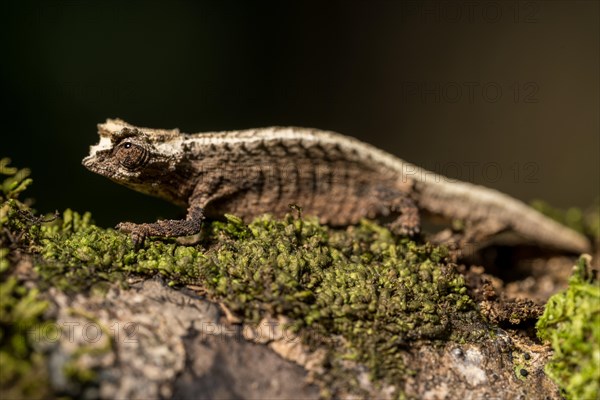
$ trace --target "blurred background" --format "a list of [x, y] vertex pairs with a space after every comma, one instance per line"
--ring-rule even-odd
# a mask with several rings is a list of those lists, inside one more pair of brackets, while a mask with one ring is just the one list
[[68, 208], [92, 212], [99, 225], [110, 226], [122, 220], [152, 221], [158, 217], [176, 217], [182, 212], [175, 207], [124, 188], [84, 169], [79, 162], [97, 141], [96, 124], [116, 116], [136, 125], [160, 128], [179, 128], [185, 132], [240, 129], [273, 125], [294, 125], [333, 130], [365, 140], [406, 160], [448, 176], [496, 188], [526, 201], [539, 197], [558, 207], [589, 206], [599, 194], [600, 170], [599, 1], [464, 1], [422, 2], [377, 1], [93, 1], [79, 0], [35, 2], [7, 0], [2, 2], [2, 60], [0, 67], [3, 103], [0, 156], [11, 156], [14, 165], [33, 169], [34, 184], [27, 193], [36, 199], [36, 209], [46, 212]]

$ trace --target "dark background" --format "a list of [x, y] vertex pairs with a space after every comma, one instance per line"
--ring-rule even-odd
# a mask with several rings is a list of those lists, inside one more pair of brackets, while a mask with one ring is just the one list
[[416, 164], [450, 176], [499, 189], [525, 201], [540, 197], [557, 206], [589, 206], [599, 194], [600, 168], [599, 83], [599, 3], [595, 1], [485, 1], [481, 2], [317, 1], [312, 2], [186, 1], [50, 1], [35, 3], [14, 0], [2, 2], [2, 58], [0, 69], [3, 101], [0, 155], [11, 156], [14, 165], [33, 168], [34, 184], [29, 192], [41, 212], [66, 209], [90, 210], [101, 225], [112, 225], [121, 220], [150, 221], [158, 217], [175, 217], [179, 212], [176, 208], [121, 187], [84, 169], [79, 163], [97, 139], [96, 124], [109, 117], [119, 117], [139, 126], [178, 128], [185, 132], [239, 129], [272, 125], [295, 125], [330, 129], [360, 138]]

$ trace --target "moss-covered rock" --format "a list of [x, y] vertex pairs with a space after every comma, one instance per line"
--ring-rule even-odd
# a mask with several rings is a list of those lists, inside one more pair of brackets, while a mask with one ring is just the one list
[[175, 241], [148, 241], [145, 247], [136, 250], [129, 237], [116, 231], [95, 226], [89, 213], [80, 214], [67, 209], [61, 216], [39, 218], [17, 198], [27, 184], [27, 172], [18, 177], [18, 170], [9, 170], [9, 183], [4, 183], [3, 222], [14, 237], [19, 237], [19, 245], [33, 254], [41, 288], [50, 286], [73, 292], [95, 289], [112, 282], [125, 283], [128, 276], [161, 276], [176, 286], [190, 284], [202, 285], [209, 297], [223, 303], [247, 322], [257, 322], [265, 316], [285, 315], [294, 330], [310, 330], [321, 335], [341, 335], [348, 343], [339, 355], [368, 366], [374, 378], [392, 377], [400, 379], [403, 368], [399, 355], [403, 344], [413, 339], [438, 340], [459, 333], [466, 337], [474, 329], [461, 329], [478, 319], [473, 303], [467, 295], [463, 278], [445, 259], [447, 254], [444, 249], [393, 235], [385, 228], [367, 220], [346, 230], [334, 230], [320, 225], [316, 220], [291, 214], [279, 221], [265, 215], [247, 225], [234, 216], [226, 216], [225, 222], [214, 222], [206, 228], [203, 243], [193, 246], [178, 245]]
[[333, 230], [320, 225], [316, 220], [289, 215], [280, 221], [266, 216], [246, 225], [236, 217], [228, 216], [226, 222], [215, 222], [210, 226], [204, 245], [185, 246], [159, 241], [148, 242], [144, 248], [136, 250], [128, 237], [111, 229], [101, 229], [90, 223], [89, 214], [80, 215], [67, 210], [62, 217], [46, 224], [41, 229], [36, 267], [43, 280], [66, 290], [79, 290], [100, 285], [104, 282], [119, 281], [132, 274], [147, 276], [160, 275], [175, 285], [193, 284], [201, 285], [212, 299], [223, 302], [248, 322], [257, 322], [267, 315], [282, 315], [287, 317], [295, 330], [308, 328], [324, 335], [341, 335], [351, 344], [344, 352], [344, 356], [368, 365], [376, 378], [402, 373], [402, 365], [397, 358], [404, 342], [419, 339], [447, 339], [453, 334], [471, 335], [477, 318], [473, 303], [467, 295], [463, 279], [452, 264], [445, 263], [446, 251], [442, 248], [395, 237], [385, 228], [368, 221], [346, 230]]
[[[207, 250], [201, 269], [203, 281], [213, 295], [223, 300], [233, 311], [243, 315], [248, 320], [257, 322], [264, 314], [283, 315], [291, 319], [294, 329], [307, 328], [322, 335], [342, 335], [349, 343], [342, 356], [367, 365], [375, 378], [386, 377], [400, 379], [404, 371], [400, 356], [403, 345], [412, 340], [448, 339], [452, 334], [470, 335], [478, 321], [473, 303], [467, 295], [462, 276], [456, 272], [453, 265], [444, 262], [446, 250], [427, 244], [420, 245], [406, 238], [395, 238], [387, 229], [368, 221], [344, 231], [331, 230], [310, 219], [302, 219], [289, 215], [280, 221], [265, 216], [252, 222], [245, 232], [240, 221], [231, 217], [226, 224], [217, 223], [214, 232], [220, 236], [218, 248]], [[469, 331], [456, 328], [470, 326]]]
[[[225, 220], [206, 223], [200, 244], [185, 245], [175, 240], [147, 240], [145, 246], [137, 250], [128, 236], [116, 231], [95, 226], [89, 213], [79, 213], [68, 209], [58, 216], [39, 216], [19, 197], [31, 182], [28, 171], [11, 168], [6, 160], [1, 160], [0, 168], [6, 177], [1, 187], [0, 224], [0, 355], [3, 368], [0, 377], [1, 393], [17, 397], [44, 397], [49, 391], [45, 359], [28, 333], [39, 324], [51, 322], [44, 312], [49, 304], [42, 299], [50, 287], [69, 293], [102, 292], [114, 283], [126, 288], [131, 278], [159, 277], [173, 287], [193, 287], [209, 299], [221, 304], [246, 324], [256, 324], [265, 318], [282, 317], [307, 345], [328, 349], [330, 377], [347, 382], [350, 394], [353, 385], [361, 386], [344, 368], [368, 372], [368, 379], [376, 388], [391, 382], [396, 385], [415, 372], [405, 365], [407, 348], [413, 343], [426, 343], [448, 348], [447, 342], [460, 343], [488, 340], [488, 344], [494, 342], [494, 327], [484, 321], [467, 291], [463, 277], [449, 259], [446, 249], [421, 241], [392, 235], [386, 228], [367, 220], [346, 229], [333, 229], [319, 224], [315, 219], [302, 217], [299, 208], [280, 220], [266, 215], [247, 224], [234, 216], [226, 215]], [[560, 349], [563, 359], [548, 367], [549, 373], [571, 389], [576, 386], [563, 371], [573, 371], [570, 359], [581, 346], [575, 340], [572, 346]], [[554, 320], [546, 317], [540, 323], [541, 338], [563, 338]], [[17, 262], [25, 257], [34, 263], [33, 273], [24, 278], [17, 271]], [[96, 375], [64, 371], [63, 375], [82, 381], [96, 379]], [[591, 308], [590, 320], [598, 324], [598, 313]], [[586, 286], [574, 296], [594, 291]], [[37, 383], [37, 389], [30, 391], [31, 378]], [[589, 331], [582, 331], [578, 338], [590, 336]], [[598, 328], [591, 335], [598, 339]], [[584, 287], [580, 281], [575, 286]]]

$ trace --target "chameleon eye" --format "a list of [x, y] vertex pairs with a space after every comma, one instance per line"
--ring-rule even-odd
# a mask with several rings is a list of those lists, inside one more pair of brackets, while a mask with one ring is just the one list
[[130, 170], [134, 170], [142, 166], [146, 163], [148, 156], [146, 149], [141, 146], [134, 144], [130, 142], [124, 142], [117, 147], [117, 150], [115, 155], [119, 163], [124, 167]]

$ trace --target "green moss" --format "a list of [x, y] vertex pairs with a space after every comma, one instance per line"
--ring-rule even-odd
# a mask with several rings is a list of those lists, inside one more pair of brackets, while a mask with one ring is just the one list
[[16, 278], [11, 275], [12, 265], [11, 260], [13, 252], [23, 246], [30, 238], [27, 232], [32, 215], [27, 206], [17, 198], [31, 182], [28, 170], [19, 170], [9, 166], [10, 159], [0, 159], [0, 175], [4, 175], [4, 179], [0, 186], [0, 367], [0, 398], [44, 398], [49, 394], [48, 375], [43, 355], [35, 350], [34, 332], [44, 329], [42, 316], [48, 305], [46, 301], [40, 300], [38, 291], [20, 285]]
[[[80, 290], [104, 282], [121, 281], [129, 274], [148, 276], [160, 275], [177, 285], [192, 283], [204, 285], [211, 297], [225, 302], [229, 308], [251, 322], [257, 322], [266, 315], [284, 315], [292, 320], [294, 329], [309, 328], [315, 333], [343, 335], [351, 344], [344, 356], [367, 364], [377, 377], [401, 372], [399, 344], [418, 339], [446, 339], [457, 332], [456, 327], [475, 322], [472, 302], [467, 295], [462, 276], [444, 261], [446, 250], [428, 244], [420, 245], [406, 238], [395, 238], [387, 229], [368, 221], [347, 230], [332, 230], [318, 224], [315, 220], [296, 218], [290, 215], [280, 221], [264, 216], [246, 226], [235, 216], [226, 216], [226, 222], [213, 222], [208, 230], [207, 251], [200, 246], [185, 246], [157, 241], [149, 242], [145, 248], [136, 251], [128, 237], [110, 229], [101, 229], [91, 224], [89, 216], [67, 210], [63, 216], [41, 227], [37, 269], [45, 281], [67, 290]], [[461, 332], [466, 336], [473, 330], [471, 326]]]
[[150, 243], [147, 247], [136, 251], [129, 237], [111, 229], [102, 229], [92, 224], [90, 213], [81, 214], [67, 209], [62, 217], [41, 226], [37, 248], [36, 269], [45, 282], [64, 290], [77, 292], [92, 287], [97, 287], [109, 282], [120, 282], [124, 284], [126, 277], [132, 274], [151, 276], [158, 274], [177, 284], [184, 284], [198, 281], [198, 259], [202, 255], [198, 248], [157, 241]]
[[30, 290], [18, 285], [17, 280], [11, 277], [0, 283], [0, 366], [0, 398], [42, 398], [46, 396], [48, 391], [48, 378], [43, 356], [34, 350], [34, 332], [39, 332], [45, 329], [42, 320], [42, 315], [48, 304], [38, 298], [38, 290]]
[[589, 257], [583, 256], [578, 260], [566, 291], [556, 294], [549, 299], [544, 313], [536, 325], [538, 336], [543, 340], [550, 341], [554, 350], [554, 354], [551, 360], [546, 366], [545, 371], [565, 392], [568, 399], [592, 399], [597, 397], [600, 392], [600, 339], [600, 287], [597, 277], [592, 274], [589, 264]]
[[427, 340], [448, 339], [463, 323], [472, 329], [476, 318], [461, 275], [445, 262], [446, 250], [428, 244], [420, 245], [406, 238], [395, 238], [387, 229], [368, 221], [344, 231], [328, 229], [311, 219], [300, 219], [289, 215], [280, 221], [267, 217], [257, 219], [246, 228], [237, 219], [229, 218], [226, 224], [214, 224], [214, 233], [220, 236], [218, 249], [208, 251], [201, 267], [202, 280], [212, 293], [226, 302], [231, 309], [251, 321], [257, 321], [265, 313], [285, 315], [293, 320], [295, 328], [311, 327], [311, 331], [327, 335], [342, 335], [348, 342], [348, 347], [342, 350], [343, 356], [366, 364], [375, 378], [400, 378], [405, 372], [401, 360], [401, 348], [410, 340]]
[[30, 172], [28, 169], [19, 169], [9, 166], [11, 160], [3, 157], [0, 161], [0, 176], [3, 180], [0, 184], [0, 274], [7, 272], [10, 266], [9, 259], [9, 253], [15, 249], [26, 246], [31, 243], [32, 239], [29, 230], [31, 226], [40, 221], [34, 217], [33, 211], [24, 203], [19, 200], [19, 196], [33, 181], [29, 178]]
[[16, 200], [19, 196], [32, 182], [31, 178], [29, 178], [30, 173], [30, 169], [18, 169], [14, 167], [10, 167], [11, 160], [8, 158], [2, 158], [0, 161], [0, 175], [5, 175], [1, 187], [1, 192], [0, 196], [3, 202], [6, 200], [11, 199]]

